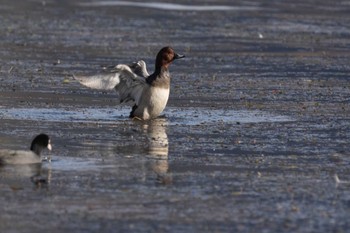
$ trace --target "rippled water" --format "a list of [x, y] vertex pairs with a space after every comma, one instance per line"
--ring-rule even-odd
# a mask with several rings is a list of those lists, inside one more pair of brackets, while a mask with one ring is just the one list
[[[37, 108], [13, 108], [9, 109], [0, 109], [0, 119], [32, 120], [41, 121], [80, 122], [85, 122], [116, 123], [120, 120], [126, 119], [131, 109], [127, 108], [110, 109], [112, 108], [79, 108], [68, 110], [69, 109]], [[275, 122], [283, 122], [294, 121], [291, 117], [278, 115], [273, 114], [261, 111], [235, 110], [226, 110], [202, 108], [190, 109], [183, 108], [179, 109], [175, 108], [167, 108], [164, 113], [170, 119], [170, 124], [174, 125], [178, 124], [191, 125], [196, 125], [206, 123], [212, 124], [214, 123], [223, 122], [227, 124], [244, 123]]]
[[[52, 158], [52, 163], [45, 162], [40, 166], [14, 166], [0, 167], [0, 232], [89, 232], [347, 232], [349, 228], [350, 170], [349, 142], [350, 138], [349, 110], [350, 6], [346, 1], [187, 1], [55, 1], [47, 0], [18, 1], [2, 0], [0, 11], [0, 148], [28, 149], [32, 138], [41, 131], [47, 133], [52, 137], [53, 152], [43, 154]], [[70, 78], [72, 74], [98, 73], [102, 66], [130, 62], [141, 59], [153, 65], [156, 53], [167, 44], [187, 57], [171, 65], [172, 84], [171, 95], [163, 117], [149, 122], [139, 122], [128, 119], [130, 107], [117, 106], [114, 92], [105, 93], [84, 88]]]
[[259, 10], [259, 7], [244, 7], [240, 6], [220, 5], [201, 5], [179, 4], [172, 3], [152, 2], [143, 2], [121, 1], [94, 1], [96, 2], [81, 3], [80, 6], [101, 7], [126, 6], [131, 7], [154, 8], [154, 9], [165, 10], [188, 11], [236, 11], [255, 10]]

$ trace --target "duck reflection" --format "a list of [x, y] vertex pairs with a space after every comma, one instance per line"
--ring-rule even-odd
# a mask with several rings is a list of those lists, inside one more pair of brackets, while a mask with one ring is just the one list
[[42, 163], [34, 163], [36, 164], [14, 165], [4, 165], [0, 166], [0, 185], [3, 187], [8, 187], [14, 191], [20, 190], [28, 188], [47, 188], [51, 178], [51, 169], [43, 168]]
[[167, 132], [166, 134], [168, 123], [167, 119], [163, 118], [158, 118], [144, 123], [143, 126], [144, 132], [146, 133], [148, 144], [148, 151], [147, 149], [149, 159], [149, 163], [151, 170], [157, 174], [157, 181], [161, 184], [168, 184], [172, 182], [172, 177], [168, 172], [169, 168], [168, 155], [168, 150], [169, 146]]

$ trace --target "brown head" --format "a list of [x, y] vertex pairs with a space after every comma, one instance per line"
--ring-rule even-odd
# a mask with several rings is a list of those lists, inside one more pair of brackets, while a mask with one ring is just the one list
[[163, 47], [158, 53], [156, 58], [155, 69], [156, 71], [160, 71], [161, 67], [163, 67], [168, 68], [168, 67], [173, 60], [178, 59], [185, 57], [184, 55], [180, 55], [174, 52], [174, 50], [170, 47]]

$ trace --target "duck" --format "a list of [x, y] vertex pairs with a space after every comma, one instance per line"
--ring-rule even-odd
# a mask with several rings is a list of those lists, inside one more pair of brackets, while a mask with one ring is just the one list
[[125, 103], [132, 102], [133, 104], [129, 117], [134, 119], [143, 120], [150, 120], [158, 117], [162, 113], [166, 106], [169, 98], [170, 90], [170, 80], [169, 65], [174, 61], [185, 57], [185, 56], [177, 53], [169, 46], [168, 46], [161, 49], [156, 56], [154, 73], [150, 74], [148, 73], [146, 63], [142, 60], [128, 65], [126, 64], [119, 64], [113, 67], [109, 73], [88, 76], [80, 75], [73, 75], [74, 79], [78, 80], [83, 85], [90, 88], [102, 90], [110, 90], [115, 89], [119, 97], [120, 103]]
[[45, 134], [38, 134], [33, 140], [30, 147], [30, 150], [15, 150], [1, 149], [0, 152], [0, 165], [17, 164], [30, 164], [41, 163], [42, 159], [41, 158], [41, 153], [44, 149], [48, 149], [50, 151], [52, 150], [51, 141], [49, 136]]

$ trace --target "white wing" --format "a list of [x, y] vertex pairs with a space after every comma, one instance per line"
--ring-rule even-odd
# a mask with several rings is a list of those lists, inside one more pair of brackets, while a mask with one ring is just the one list
[[114, 88], [117, 92], [119, 96], [120, 102], [124, 102], [133, 101], [138, 105], [140, 101], [141, 96], [144, 89], [147, 85], [144, 75], [147, 77], [148, 73], [146, 69], [146, 65], [143, 61], [139, 61], [139, 62], [128, 65], [121, 64], [114, 67], [113, 69], [113, 73], [89, 76], [75, 76], [73, 77], [81, 83], [81, 84], [90, 88], [104, 90], [110, 90]]
[[[149, 72], [148, 74], [146, 63], [142, 60], [140, 60], [138, 61], [128, 65], [133, 73], [134, 73], [139, 76], [146, 78], [149, 76]], [[118, 65], [116, 66], [112, 66], [104, 67], [103, 69], [110, 72], [117, 72], [118, 70]]]
[[130, 65], [129, 66], [134, 73], [142, 77], [146, 78], [150, 75], [149, 74], [146, 67], [146, 63], [143, 60], [139, 60], [141, 61], [135, 62]]
[[118, 73], [111, 73], [107, 74], [103, 74], [88, 76], [80, 76], [73, 75], [73, 77], [77, 80], [83, 85], [90, 88], [102, 90], [112, 90], [120, 81], [120, 74]]
[[140, 101], [142, 94], [142, 93], [147, 86], [146, 79], [135, 74], [128, 65], [124, 65], [122, 64], [115, 67], [119, 70], [120, 74], [120, 80], [119, 84], [115, 86], [115, 90], [116, 90], [119, 96], [121, 102], [135, 101], [136, 105], [138, 105]]

